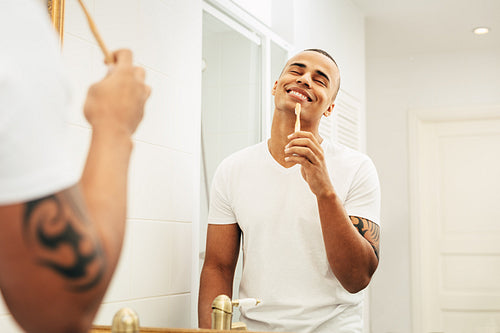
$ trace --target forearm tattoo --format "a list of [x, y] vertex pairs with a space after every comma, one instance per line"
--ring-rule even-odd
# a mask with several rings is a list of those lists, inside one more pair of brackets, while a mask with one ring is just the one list
[[354, 216], [349, 216], [353, 224], [357, 229], [362, 236], [369, 242], [373, 249], [378, 260], [379, 258], [379, 236], [380, 230], [379, 226], [375, 223], [367, 219]]
[[100, 282], [105, 270], [105, 259], [100, 243], [88, 233], [88, 222], [84, 214], [73, 201], [70, 193], [65, 191], [60, 194], [52, 195], [26, 203], [23, 222], [24, 237], [28, 246], [32, 248], [37, 263], [48, 268], [66, 280], [68, 289], [75, 292], [83, 292], [92, 288]]

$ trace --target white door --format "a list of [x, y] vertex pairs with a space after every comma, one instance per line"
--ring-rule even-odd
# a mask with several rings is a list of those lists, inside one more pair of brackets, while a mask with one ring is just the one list
[[437, 119], [438, 112], [416, 112], [410, 115], [412, 179], [412, 268], [414, 308], [414, 333], [446, 332], [455, 333], [500, 333], [500, 108], [490, 108], [479, 117], [474, 109], [446, 112]]

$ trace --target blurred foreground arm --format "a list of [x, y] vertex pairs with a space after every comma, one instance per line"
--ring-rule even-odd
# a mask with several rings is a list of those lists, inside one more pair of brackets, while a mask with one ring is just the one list
[[144, 69], [132, 66], [132, 55], [130, 51], [122, 50], [114, 53], [115, 63], [104, 79], [90, 87], [84, 109], [85, 115], [93, 129], [91, 143], [85, 167], [79, 184], [56, 193], [28, 202], [0, 206], [0, 287], [10, 311], [19, 324], [28, 332], [88, 332], [114, 272], [120, 253], [124, 234], [126, 213], [127, 174], [132, 145], [131, 137], [142, 118], [144, 105], [150, 93], [149, 87], [144, 84]]

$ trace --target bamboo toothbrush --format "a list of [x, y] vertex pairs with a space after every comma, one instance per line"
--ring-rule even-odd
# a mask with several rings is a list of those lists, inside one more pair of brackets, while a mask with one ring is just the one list
[[88, 22], [91, 31], [95, 38], [105, 57], [105, 63], [109, 65], [110, 64], [114, 63], [114, 61], [113, 57], [105, 45], [98, 31], [92, 18], [86, 8], [82, 0], [78, 0], [78, 1], [80, 5], [83, 10]]
[[301, 105], [300, 103], [296, 103], [295, 110], [296, 117], [295, 128], [295, 132], [300, 131], [300, 121]]

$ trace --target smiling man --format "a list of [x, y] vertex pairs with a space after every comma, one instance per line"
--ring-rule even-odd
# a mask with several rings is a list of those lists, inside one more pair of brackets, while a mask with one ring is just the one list
[[[215, 174], [212, 187], [207, 238], [206, 257], [201, 276], [199, 303], [199, 324], [203, 329], [211, 326], [211, 303], [218, 294], [232, 295], [233, 278], [241, 239], [243, 246], [243, 272], [240, 287], [240, 298], [251, 297], [262, 299], [262, 303], [255, 307], [241, 308], [241, 320], [253, 331], [321, 332], [349, 333], [363, 331], [362, 315], [363, 293], [378, 265], [380, 194], [378, 178], [374, 165], [366, 155], [321, 138], [318, 129], [321, 118], [331, 116], [340, 82], [339, 70], [333, 58], [323, 50], [310, 49], [297, 54], [288, 61], [271, 91], [276, 100], [270, 139], [231, 155], [222, 162]], [[295, 106], [301, 104], [301, 131], [294, 132], [295, 118]]]

